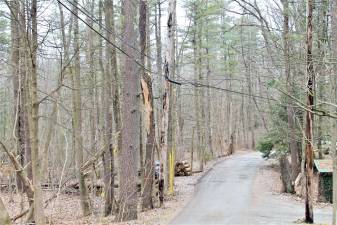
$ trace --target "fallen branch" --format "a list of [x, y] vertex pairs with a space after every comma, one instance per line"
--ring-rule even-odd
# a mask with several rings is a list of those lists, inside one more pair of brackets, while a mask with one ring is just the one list
[[14, 222], [27, 214], [33, 207], [33, 206], [32, 204], [29, 208], [23, 211], [22, 212], [11, 219], [12, 221], [13, 222]]
[[81, 167], [81, 172], [83, 172], [98, 160], [105, 152], [105, 148], [102, 148], [102, 150], [98, 152], [90, 159]]
[[[33, 207], [33, 206], [32, 204], [29, 208], [19, 214], [12, 218], [13, 223], [14, 222], [20, 218], [24, 216], [31, 211], [32, 211]], [[45, 204], [44, 208], [48, 207], [49, 203], [58, 196], [55, 194], [53, 194], [49, 199], [45, 200], [44, 204], [45, 202]]]
[[34, 190], [33, 186], [24, 169], [20, 163], [16, 158], [12, 152], [9, 152], [5, 145], [0, 141], [0, 144], [2, 148], [8, 156], [16, 171], [18, 176], [22, 182], [28, 193], [33, 194], [29, 196], [33, 196]]

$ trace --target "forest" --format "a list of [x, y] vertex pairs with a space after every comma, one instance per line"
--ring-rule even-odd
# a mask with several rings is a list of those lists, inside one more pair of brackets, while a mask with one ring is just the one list
[[[136, 220], [145, 212], [160, 210], [164, 213], [171, 201], [181, 194], [179, 176], [198, 176], [208, 170], [209, 165], [218, 160], [224, 160], [243, 151], [259, 151], [264, 159], [277, 158], [282, 185], [282, 192], [296, 194], [303, 198], [304, 223], [314, 222], [316, 163], [331, 161], [331, 188], [332, 224], [336, 224], [337, 202], [337, 135], [337, 0], [331, 0], [126, 0], [0, 0], [0, 224], [111, 224]], [[167, 224], [157, 220], [154, 224]]]

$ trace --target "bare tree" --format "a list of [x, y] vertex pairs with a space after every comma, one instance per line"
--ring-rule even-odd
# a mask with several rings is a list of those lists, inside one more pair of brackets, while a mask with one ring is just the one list
[[38, 136], [39, 132], [38, 127], [39, 129], [39, 107], [37, 91], [38, 91], [37, 82], [37, 52], [38, 46], [37, 15], [37, 0], [32, 0], [31, 5], [31, 9], [30, 14], [32, 23], [31, 30], [31, 42], [30, 51], [31, 59], [30, 70], [29, 97], [30, 101], [29, 114], [29, 125], [30, 129], [31, 149], [32, 147], [31, 154], [32, 169], [34, 192], [34, 214], [35, 224], [40, 225], [45, 224], [45, 219], [43, 205], [43, 199], [41, 185], [41, 174], [40, 170], [41, 162], [41, 158], [39, 155], [39, 138]]
[[306, 192], [305, 201], [305, 222], [310, 223], [314, 223], [313, 206], [313, 192], [312, 188], [313, 170], [313, 116], [312, 112], [314, 104], [314, 85], [315, 76], [314, 72], [312, 51], [313, 37], [313, 26], [312, 22], [313, 18], [313, 0], [308, 0], [307, 5], [307, 37], [306, 41], [307, 59], [307, 76], [308, 80], [307, 87], [307, 108], [305, 120], [305, 176], [306, 180], [305, 187]]
[[123, 221], [135, 219], [137, 218], [137, 162], [140, 145], [140, 131], [139, 127], [140, 121], [140, 76], [135, 59], [132, 57], [136, 56], [137, 42], [137, 36], [135, 30], [136, 20], [138, 1], [124, 0], [122, 4], [123, 22], [123, 45], [122, 47], [126, 55], [124, 55], [122, 63], [123, 83], [122, 94], [123, 92], [122, 115], [122, 130], [121, 134], [122, 138], [122, 148], [120, 151], [119, 159], [120, 195], [119, 212], [117, 218], [118, 221]]
[[[112, 123], [112, 77], [116, 66], [113, 60], [113, 47], [110, 43], [106, 42], [106, 52], [105, 54], [107, 59], [106, 64], [105, 70], [104, 77], [105, 82], [102, 94], [102, 98], [104, 102], [104, 144], [105, 152], [103, 156], [104, 170], [104, 181], [106, 190], [105, 201], [104, 214], [109, 215], [112, 211], [113, 207], [114, 191], [113, 183], [114, 185], [114, 158], [112, 138], [112, 134], [113, 130]], [[105, 0], [104, 5], [105, 22], [108, 30], [106, 34], [110, 42], [114, 39], [113, 35], [110, 30], [112, 29], [113, 21], [114, 20], [112, 11], [113, 9], [113, 2], [110, 0]]]
[[[335, 119], [330, 119], [332, 120], [331, 131], [332, 136], [331, 143], [331, 147], [333, 154], [333, 212], [332, 225], [336, 225], [337, 213], [337, 153], [336, 144], [337, 138], [336, 136], [337, 124]], [[337, 1], [332, 1], [331, 10], [331, 28], [332, 36], [331, 45], [332, 55], [332, 59], [335, 60], [337, 59]], [[337, 103], [337, 65], [335, 64], [334, 63], [333, 69], [333, 73], [331, 77], [332, 89], [332, 97], [331, 101], [335, 104]], [[332, 110], [336, 111], [335, 107], [332, 107]]]
[[84, 176], [83, 171], [80, 169], [83, 165], [83, 145], [82, 122], [82, 116], [81, 107], [82, 103], [81, 96], [81, 81], [80, 77], [81, 73], [80, 68], [80, 56], [79, 33], [78, 10], [78, 2], [79, 1], [75, 0], [73, 10], [75, 16], [74, 25], [74, 33], [73, 42], [75, 55], [74, 56], [74, 72], [72, 73], [73, 95], [72, 93], [73, 109], [73, 115], [72, 113], [73, 121], [73, 139], [76, 158], [76, 169], [79, 182], [81, 205], [83, 215], [85, 216], [90, 214], [89, 202], [89, 198]]
[[[290, 36], [289, 27], [289, 4], [288, 0], [282, 0], [283, 8], [283, 35], [282, 33], [283, 41], [283, 49], [285, 66], [284, 73], [286, 81], [286, 85], [288, 93], [292, 95], [294, 94], [293, 87], [293, 80], [291, 75], [290, 54], [290, 47], [289, 34]], [[288, 102], [289, 106], [287, 106], [287, 117], [289, 130], [288, 139], [289, 143], [289, 147], [291, 154], [291, 159], [292, 175], [291, 174], [292, 189], [300, 170], [299, 163], [299, 150], [297, 145], [296, 136], [295, 116], [294, 109], [291, 105], [290, 99]]]
[[[153, 209], [152, 194], [152, 189], [154, 172], [153, 167], [154, 163], [154, 159], [155, 137], [155, 129], [153, 97], [152, 85], [152, 81], [150, 75], [146, 72], [145, 67], [145, 62], [146, 52], [150, 46], [149, 45], [149, 36], [148, 32], [149, 28], [148, 19], [148, 0], [140, 0], [139, 13], [139, 21], [140, 43], [140, 48], [141, 52], [140, 61], [144, 66], [141, 70], [142, 77], [141, 84], [143, 96], [143, 106], [145, 110], [145, 116], [143, 117], [145, 126], [146, 135], [145, 158], [144, 164], [141, 172], [143, 180], [142, 195], [142, 209]], [[140, 160], [143, 161], [143, 158]]]

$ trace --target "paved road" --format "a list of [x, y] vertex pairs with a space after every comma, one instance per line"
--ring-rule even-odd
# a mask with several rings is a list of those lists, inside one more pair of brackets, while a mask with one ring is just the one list
[[[210, 225], [215, 224], [228, 224], [232, 225], [239, 224], [269, 224], [291, 224], [298, 219], [303, 218], [304, 212], [304, 204], [289, 198], [281, 198], [280, 196], [269, 191], [263, 190], [261, 194], [258, 190], [254, 190], [253, 186], [258, 169], [265, 165], [265, 161], [261, 157], [259, 153], [251, 153], [235, 155], [218, 163], [200, 182], [197, 186], [195, 195], [187, 205], [171, 223], [172, 225], [185, 224], [197, 225], [200, 224]], [[315, 223], [319, 223], [330, 224], [331, 219], [331, 207], [324, 207], [326, 208], [314, 210]]]

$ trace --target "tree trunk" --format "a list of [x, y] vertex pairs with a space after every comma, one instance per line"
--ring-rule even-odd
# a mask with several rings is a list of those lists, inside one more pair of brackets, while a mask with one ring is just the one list
[[120, 151], [119, 159], [120, 191], [120, 199], [119, 212], [117, 218], [118, 221], [124, 221], [137, 219], [137, 173], [137, 162], [140, 144], [140, 131], [139, 127], [140, 121], [140, 75], [135, 61], [133, 57], [136, 55], [137, 41], [135, 29], [138, 1], [124, 0], [122, 4], [123, 20], [123, 49], [128, 56], [125, 55], [123, 59], [123, 89], [122, 120], [123, 124], [122, 129], [122, 148]]
[[[154, 172], [153, 170], [154, 166], [154, 160], [153, 156], [155, 145], [155, 125], [154, 116], [153, 99], [152, 84], [151, 77], [146, 72], [144, 67], [142, 70], [142, 77], [141, 84], [143, 96], [143, 109], [145, 109], [145, 113], [143, 118], [145, 127], [146, 134], [146, 138], [145, 155], [144, 167], [141, 167], [142, 172], [141, 172], [143, 181], [142, 194], [142, 209], [144, 210], [153, 208], [152, 195], [152, 188]], [[139, 30], [140, 34], [141, 64], [145, 66], [145, 61], [146, 52], [150, 46], [149, 47], [148, 22], [148, 4], [147, 0], [140, 0], [139, 15]], [[143, 161], [143, 158], [140, 159]]]
[[[168, 119], [167, 142], [167, 159], [168, 177], [167, 182], [168, 180], [168, 188], [169, 194], [174, 194], [174, 165], [176, 150], [176, 118], [176, 97], [175, 88], [173, 85], [169, 85], [169, 94]], [[176, 0], [170, 1], [169, 2], [168, 14], [170, 17], [167, 22], [168, 29], [167, 38], [168, 43], [167, 46], [165, 60], [165, 78], [168, 79], [168, 78], [175, 79], [175, 59], [176, 53], [175, 49], [176, 41], [175, 43], [176, 33]]]
[[[113, 129], [112, 118], [112, 96], [113, 98], [112, 87], [113, 83], [112, 80], [115, 75], [116, 68], [114, 48], [110, 43], [106, 42], [106, 48], [105, 55], [107, 59], [104, 76], [104, 86], [102, 94], [103, 94], [102, 98], [104, 102], [104, 144], [105, 152], [103, 156], [104, 172], [104, 181], [106, 190], [104, 210], [104, 213], [106, 216], [112, 213], [114, 206], [113, 207], [114, 191], [114, 156], [112, 138]], [[113, 8], [113, 4], [112, 0], [105, 0], [104, 5], [105, 24], [107, 29], [106, 36], [108, 37], [109, 41], [114, 42], [114, 27]]]
[[[200, 87], [198, 90], [199, 99], [200, 121], [200, 133], [201, 141], [200, 139], [201, 144], [199, 148], [201, 150], [198, 152], [200, 160], [199, 169], [201, 171], [205, 170], [204, 169], [205, 157], [205, 144], [206, 138], [205, 131], [206, 127], [205, 114], [205, 95], [204, 88]], [[202, 38], [203, 26], [203, 22], [200, 17], [200, 13], [198, 15], [199, 9], [198, 7], [196, 11], [197, 21], [197, 50], [198, 54], [197, 59], [198, 77], [199, 83], [203, 84], [204, 82], [203, 70], [202, 69], [203, 67], [202, 62], [203, 64], [202, 47], [203, 43]]]
[[142, 81], [142, 85], [144, 104], [146, 111], [145, 123], [146, 127], [146, 133], [147, 135], [146, 140], [145, 163], [143, 172], [144, 178], [144, 184], [142, 200], [142, 209], [152, 209], [153, 207], [152, 195], [152, 191], [154, 172], [153, 167], [154, 169], [154, 160], [155, 138], [155, 125], [154, 116], [153, 99], [152, 84], [151, 77], [146, 73]]
[[[206, 92], [207, 106], [206, 104], [207, 110], [206, 120], [207, 134], [207, 148], [210, 152], [212, 156], [213, 157], [214, 157], [212, 135], [212, 108], [211, 89], [207, 88]], [[206, 36], [206, 45], [205, 49], [206, 57], [206, 68], [207, 72], [206, 79], [206, 83], [209, 87], [210, 83], [211, 70], [210, 59], [211, 55], [210, 54], [210, 50], [209, 45], [210, 47], [209, 36], [209, 31], [207, 24], [206, 26], [205, 30]], [[206, 7], [208, 7], [208, 3], [206, 0]], [[231, 120], [230, 118], [229, 123], [231, 126]], [[206, 19], [206, 25], [208, 22]], [[231, 118], [231, 114], [229, 114], [230, 116]]]
[[[336, 135], [337, 131], [337, 126], [336, 119], [331, 119], [331, 125], [332, 123], [331, 130], [331, 149], [333, 153], [333, 217], [332, 224], [336, 225], [337, 213], [337, 154], [336, 143], [337, 139]], [[331, 40], [331, 46], [332, 54], [331, 58], [335, 61], [337, 58], [337, 1], [332, 1], [331, 8], [331, 33], [332, 31]], [[331, 102], [335, 104], [337, 103], [337, 66], [335, 63], [333, 66], [333, 72], [331, 76], [332, 90], [332, 97]], [[332, 112], [333, 111], [337, 111], [335, 107], [331, 107]]]
[[73, 130], [74, 144], [76, 160], [76, 170], [79, 181], [80, 195], [81, 203], [81, 207], [83, 215], [86, 216], [90, 214], [89, 202], [89, 198], [87, 188], [84, 177], [83, 173], [81, 170], [83, 163], [83, 143], [82, 122], [81, 107], [82, 103], [81, 96], [81, 91], [80, 68], [80, 59], [79, 34], [78, 11], [77, 5], [79, 0], [75, 0], [74, 3], [73, 11], [75, 15], [74, 26], [74, 35], [73, 39], [74, 49], [74, 72], [72, 75], [73, 91], [72, 95], [73, 105]]
[[[300, 171], [299, 152], [296, 137], [295, 115], [293, 106], [291, 106], [291, 100], [288, 100], [287, 112], [287, 116], [289, 132], [288, 135], [289, 147], [291, 155], [291, 163], [292, 171], [291, 175], [292, 187], [290, 192], [293, 192], [294, 188], [294, 184], [297, 177]], [[284, 73], [285, 73], [287, 91], [290, 95], [294, 95], [293, 86], [294, 85], [293, 80], [291, 76], [290, 57], [289, 24], [289, 4], [288, 0], [282, 0], [283, 8], [283, 48], [285, 67]]]
[[[162, 109], [163, 101], [162, 103], [163, 89], [163, 83], [162, 60], [162, 51], [161, 30], [161, 0], [157, 0], [155, 4], [155, 10], [156, 8], [155, 17], [155, 28], [156, 48], [156, 66], [158, 75], [158, 83], [157, 85], [158, 87], [156, 91], [158, 96], [159, 96], [157, 105], [156, 110], [156, 115], [157, 119], [156, 122], [161, 125], [162, 123], [161, 118], [162, 120], [162, 113], [163, 113]], [[161, 126], [158, 126], [158, 129], [157, 134], [160, 139], [161, 136]], [[158, 140], [158, 143], [160, 143], [160, 140]]]
[[[11, 70], [13, 78], [14, 98], [15, 102], [14, 109], [14, 137], [16, 142], [17, 150], [16, 149], [17, 154], [21, 156], [20, 160], [21, 159], [23, 163], [24, 158], [25, 146], [24, 117], [23, 92], [22, 94], [23, 88], [23, 78], [21, 69], [20, 64], [20, 52], [24, 51], [20, 50], [20, 45], [22, 34], [20, 34], [20, 22], [18, 21], [19, 17], [19, 11], [20, 3], [17, 1], [11, 1], [11, 44], [12, 42], [11, 49]], [[23, 192], [23, 188], [20, 180], [17, 178], [17, 185], [19, 190]]]
[[[194, 108], [195, 112], [196, 128], [197, 139], [196, 146], [196, 152], [198, 155], [199, 160], [199, 164], [203, 164], [202, 161], [200, 153], [201, 153], [202, 138], [201, 123], [201, 109], [200, 98], [201, 98], [199, 89], [201, 88], [196, 85], [194, 87]], [[197, 12], [197, 7], [196, 3], [193, 3], [193, 27], [194, 25], [193, 34], [192, 44], [193, 46], [193, 64], [194, 80], [195, 84], [200, 82], [198, 74], [198, 61], [197, 30], [198, 24], [197, 17], [198, 19]], [[201, 165], [198, 167], [200, 168], [203, 166]]]
[[29, 126], [30, 130], [31, 150], [31, 157], [32, 171], [34, 191], [34, 214], [35, 224], [40, 225], [45, 224], [45, 220], [43, 204], [43, 199], [41, 185], [41, 170], [40, 172], [41, 163], [39, 155], [39, 140], [38, 136], [39, 132], [38, 130], [39, 110], [39, 106], [37, 93], [38, 89], [37, 84], [37, 53], [38, 43], [37, 36], [38, 38], [37, 27], [37, 0], [32, 0], [30, 14], [32, 23], [31, 30], [31, 42], [30, 51], [31, 59], [30, 72], [29, 95], [30, 102], [29, 103]]
[[306, 113], [305, 136], [305, 150], [306, 154], [305, 161], [305, 175], [306, 181], [305, 188], [306, 192], [305, 201], [305, 222], [310, 223], [314, 223], [313, 210], [313, 191], [312, 189], [313, 171], [313, 115], [312, 111], [314, 104], [314, 91], [315, 79], [313, 63], [312, 55], [313, 33], [313, 28], [312, 24], [313, 16], [313, 0], [308, 0], [307, 5], [307, 38], [306, 42], [307, 52], [307, 75], [308, 79], [307, 88], [307, 109]]
[[[328, 38], [328, 32], [327, 11], [329, 7], [329, 0], [323, 0], [319, 8], [319, 14], [318, 29], [319, 27], [318, 34], [318, 41], [317, 45], [318, 51], [318, 62], [316, 72], [317, 70], [317, 75], [318, 83], [317, 81], [318, 93], [319, 101], [326, 101], [324, 98], [324, 93], [326, 92], [325, 87], [326, 82], [325, 75], [326, 70], [325, 59], [326, 50], [325, 48]], [[319, 116], [317, 122], [317, 147], [319, 155], [319, 159], [323, 159], [323, 150], [322, 148], [324, 123], [325, 121], [323, 116]], [[319, 107], [323, 110], [325, 110], [323, 105]]]

